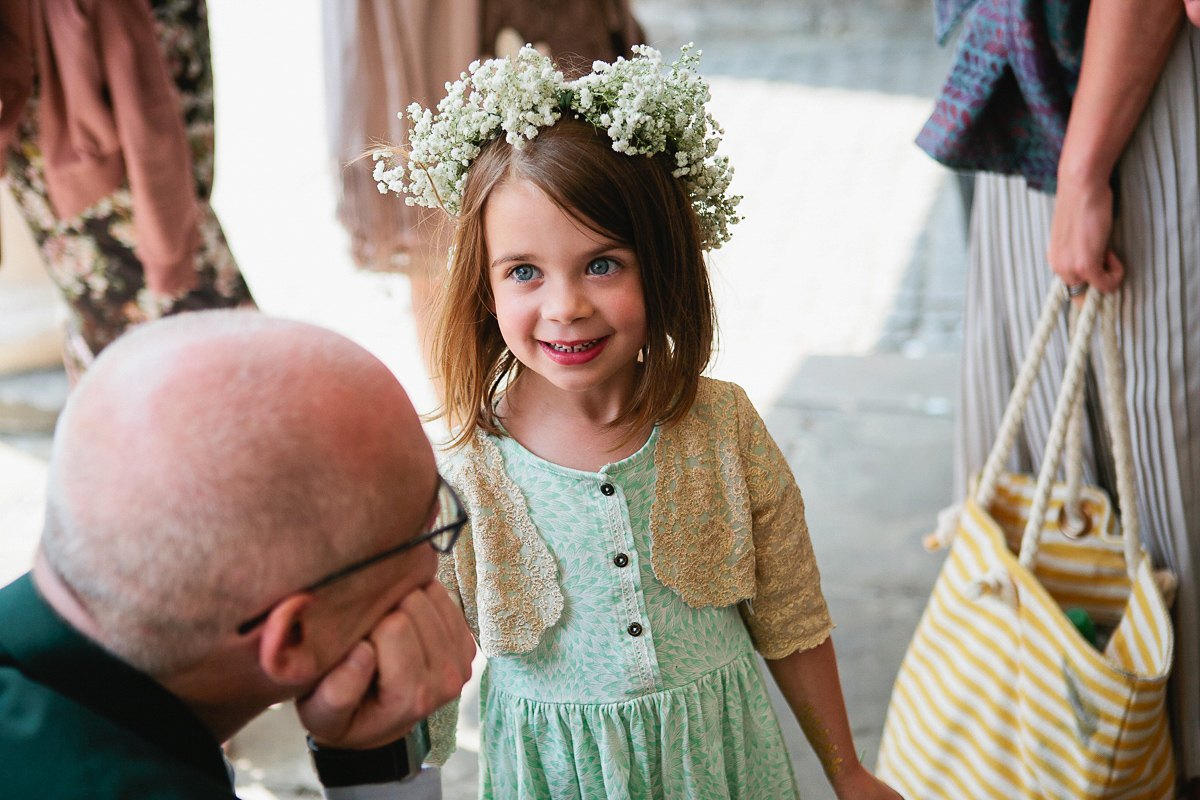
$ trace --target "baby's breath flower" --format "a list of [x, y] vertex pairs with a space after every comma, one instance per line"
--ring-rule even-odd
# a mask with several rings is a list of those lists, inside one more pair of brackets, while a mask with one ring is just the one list
[[447, 83], [447, 96], [438, 104], [436, 114], [414, 102], [407, 111], [412, 124], [408, 158], [394, 159], [391, 151], [376, 152], [374, 175], [381, 192], [391, 191], [407, 195], [406, 202], [459, 213], [468, 170], [486, 142], [501, 136], [518, 150], [569, 111], [608, 133], [614, 152], [636, 155], [670, 154], [676, 166], [672, 173], [683, 183], [699, 220], [703, 247], [713, 250], [730, 239], [729, 226], [740, 220], [735, 210], [742, 197], [727, 194], [733, 175], [727, 159], [716, 155], [722, 130], [704, 107], [710, 96], [707, 82], [696, 73], [700, 52], [687, 45], [676, 63], [665, 69], [660, 52], [646, 46], [635, 46], [633, 58], [594, 62], [592, 73], [568, 82], [550, 60], [526, 45], [514, 58], [473, 62], [457, 82]]

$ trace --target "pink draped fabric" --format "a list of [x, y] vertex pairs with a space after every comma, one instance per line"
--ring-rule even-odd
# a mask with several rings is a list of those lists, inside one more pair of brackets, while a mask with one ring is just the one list
[[403, 145], [407, 142], [408, 122], [398, 117], [412, 101], [433, 107], [444, 96], [446, 83], [457, 79], [479, 52], [479, 0], [326, 0], [324, 6], [326, 89], [330, 147], [340, 173], [338, 216], [351, 235], [353, 256], [359, 267], [421, 275], [443, 268], [451, 225], [442, 213], [408, 205], [394, 194], [381, 195], [372, 174], [374, 162], [363, 154], [380, 145]]
[[195, 282], [194, 260], [199, 241], [197, 201], [190, 154], [179, 99], [162, 59], [147, 0], [4, 0], [0, 20], [0, 81], [0, 164], [36, 77], [39, 89], [38, 118], [48, 195], [57, 216], [69, 220], [128, 182], [132, 198], [137, 256], [144, 266], [148, 286], [159, 291], [178, 292]]

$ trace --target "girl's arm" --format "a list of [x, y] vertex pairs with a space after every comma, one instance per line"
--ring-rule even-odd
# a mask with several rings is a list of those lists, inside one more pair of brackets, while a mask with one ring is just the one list
[[1124, 266], [1109, 248], [1113, 217], [1113, 196], [1109, 181], [1118, 159], [1133, 132], [1174, 43], [1183, 10], [1180, 0], [1092, 0], [1088, 17], [1081, 75], [1071, 110], [1058, 169], [1058, 188], [1047, 258], [1053, 270], [1069, 286], [1085, 282], [1106, 293], [1117, 289], [1123, 277]]
[[789, 704], [822, 765], [831, 784], [840, 800], [854, 800], [872, 798], [899, 800], [900, 795], [877, 779], [861, 763], [856, 754], [844, 702], [832, 640], [828, 637], [823, 643], [811, 649], [798, 651], [781, 659], [767, 660], [768, 667]]

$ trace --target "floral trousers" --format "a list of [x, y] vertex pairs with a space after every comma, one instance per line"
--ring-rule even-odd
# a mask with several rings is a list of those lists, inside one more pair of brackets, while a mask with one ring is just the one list
[[214, 150], [214, 110], [207, 12], [204, 0], [151, 0], [165, 63], [177, 86], [191, 148], [199, 207], [200, 244], [194, 258], [199, 281], [192, 290], [174, 299], [164, 310], [147, 301], [142, 263], [135, 256], [131, 198], [127, 184], [70, 220], [57, 219], [49, 202], [38, 141], [36, 86], [8, 154], [7, 180], [69, 310], [63, 361], [72, 379], [78, 379], [100, 351], [131, 326], [161, 315], [212, 308], [254, 307], [253, 298], [236, 264], [209, 201], [213, 180]]

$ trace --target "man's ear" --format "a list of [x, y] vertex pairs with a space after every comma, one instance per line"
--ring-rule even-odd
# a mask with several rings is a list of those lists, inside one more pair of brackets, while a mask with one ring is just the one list
[[264, 622], [259, 647], [259, 662], [263, 673], [277, 684], [288, 686], [308, 686], [320, 677], [320, 660], [317, 643], [314, 637], [308, 612], [313, 602], [313, 596], [308, 593], [298, 593], [277, 604]]

